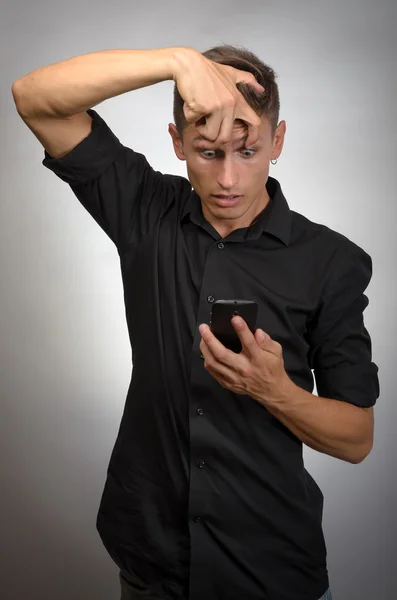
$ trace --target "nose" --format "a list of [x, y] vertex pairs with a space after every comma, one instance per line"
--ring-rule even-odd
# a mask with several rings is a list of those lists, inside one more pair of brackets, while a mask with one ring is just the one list
[[237, 187], [238, 179], [237, 169], [232, 157], [228, 158], [224, 158], [219, 164], [220, 164], [219, 170], [217, 176], [217, 182], [223, 189], [228, 190], [233, 190]]

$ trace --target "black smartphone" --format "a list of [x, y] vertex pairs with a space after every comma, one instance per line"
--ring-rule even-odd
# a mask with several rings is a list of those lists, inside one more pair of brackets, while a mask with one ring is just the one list
[[210, 328], [215, 337], [220, 340], [223, 345], [229, 349], [237, 353], [241, 352], [242, 346], [237, 333], [233, 326], [231, 320], [234, 315], [238, 315], [242, 317], [247, 324], [253, 335], [256, 330], [256, 326], [258, 309], [258, 303], [252, 300], [242, 300], [232, 299], [230, 300], [217, 300], [213, 303], [210, 321]]

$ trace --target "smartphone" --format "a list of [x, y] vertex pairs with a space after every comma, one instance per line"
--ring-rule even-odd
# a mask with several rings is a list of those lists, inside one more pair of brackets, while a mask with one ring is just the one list
[[210, 321], [210, 328], [215, 337], [220, 340], [223, 345], [229, 349], [237, 353], [241, 352], [242, 346], [237, 333], [233, 326], [231, 320], [234, 315], [238, 315], [242, 317], [247, 324], [253, 335], [256, 330], [256, 326], [258, 309], [258, 303], [252, 300], [242, 300], [232, 299], [230, 300], [218, 300], [213, 303]]

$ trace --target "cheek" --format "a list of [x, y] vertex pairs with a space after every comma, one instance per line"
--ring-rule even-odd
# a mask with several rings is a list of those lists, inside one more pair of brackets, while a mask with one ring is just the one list
[[249, 178], [251, 179], [253, 186], [260, 185], [265, 185], [268, 178], [269, 172], [269, 166], [265, 159], [263, 159], [256, 164], [251, 166], [249, 174]]
[[198, 161], [190, 161], [187, 165], [187, 170], [190, 182], [194, 181], [197, 185], [201, 187], [205, 187], [209, 182], [212, 176], [213, 172], [209, 164], [203, 164]]

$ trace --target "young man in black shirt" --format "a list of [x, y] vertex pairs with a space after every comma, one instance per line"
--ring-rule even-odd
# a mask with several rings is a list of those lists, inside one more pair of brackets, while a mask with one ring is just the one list
[[[103, 543], [119, 568], [123, 600], [138, 598], [176, 600], [331, 600], [322, 527], [323, 494], [302, 463], [302, 442], [319, 451], [355, 464], [365, 459], [373, 445], [373, 406], [379, 395], [378, 368], [371, 358], [371, 341], [362, 317], [369, 300], [364, 294], [373, 273], [370, 255], [343, 235], [290, 209], [279, 182], [269, 175], [269, 164], [281, 155], [286, 129], [285, 121], [279, 122], [279, 95], [274, 72], [249, 51], [222, 45], [202, 54], [190, 48], [104, 51], [80, 56], [37, 70], [16, 81], [12, 90], [19, 114], [45, 148], [43, 164], [69, 185], [76, 197], [113, 241], [120, 258], [133, 369], [120, 428], [111, 457], [96, 524]], [[177, 157], [187, 162], [188, 178], [155, 172], [145, 156], [122, 144], [93, 107], [110, 97], [169, 79], [174, 81], [174, 124], [168, 125]], [[207, 328], [213, 303], [219, 299], [254, 299], [258, 304], [257, 329], [253, 335], [244, 320], [240, 329], [232, 318], [243, 349], [239, 354], [224, 347]], [[313, 396], [314, 373], [318, 394]]]

